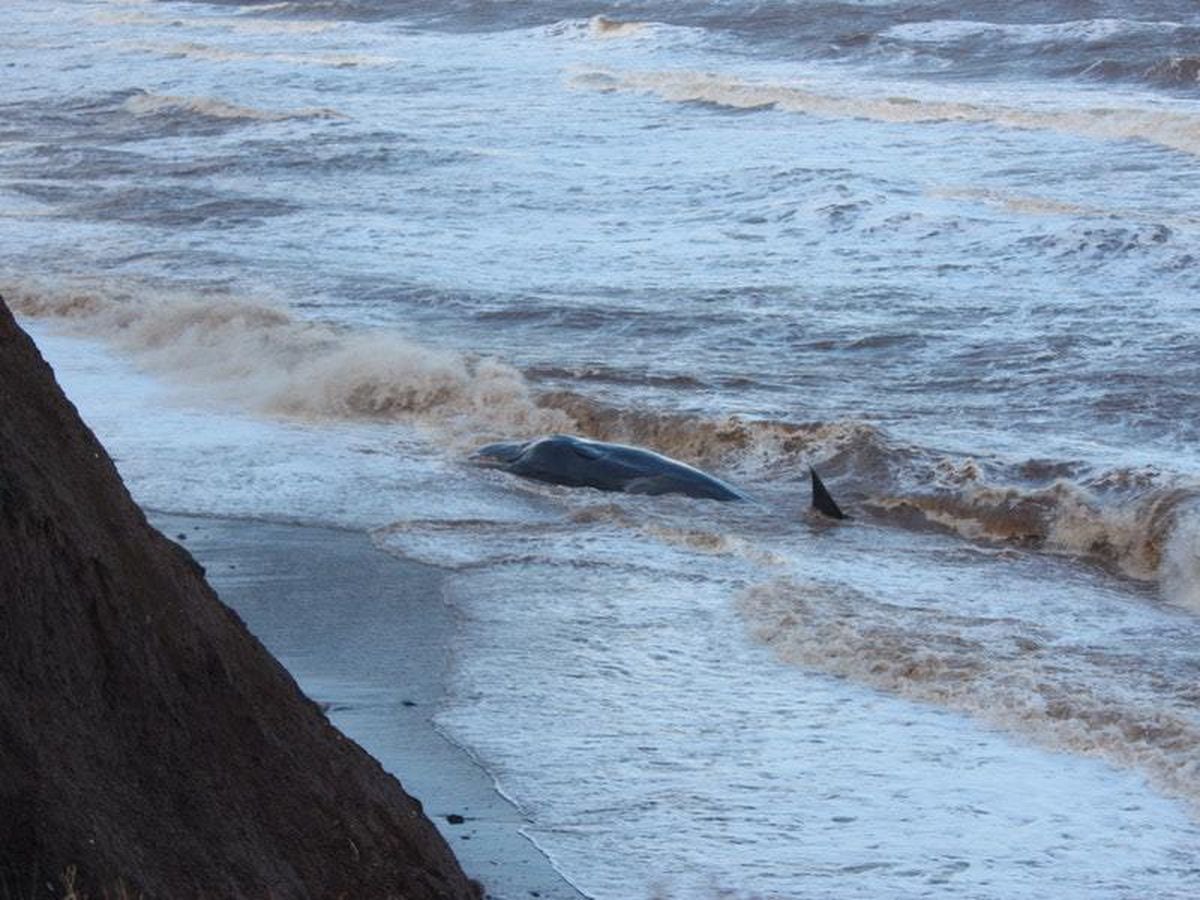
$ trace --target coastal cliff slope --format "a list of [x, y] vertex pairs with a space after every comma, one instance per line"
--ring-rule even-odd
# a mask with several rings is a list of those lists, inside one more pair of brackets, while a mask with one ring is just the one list
[[478, 893], [416, 801], [366, 753], [339, 733], [205, 582], [203, 571], [187, 552], [152, 529], [125, 489], [110, 458], [61, 391], [50, 368], [0, 300], [0, 728], [0, 896], [64, 896], [66, 879], [93, 896], [220, 897], [474, 898]]

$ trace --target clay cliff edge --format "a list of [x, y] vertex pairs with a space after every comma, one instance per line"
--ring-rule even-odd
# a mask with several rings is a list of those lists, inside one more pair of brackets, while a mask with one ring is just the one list
[[74, 870], [76, 890], [98, 897], [120, 893], [151, 898], [475, 898], [478, 893], [416, 801], [364, 751], [340, 734], [206, 583], [203, 571], [185, 551], [152, 528], [129, 495], [108, 455], [60, 390], [49, 367], [0, 299], [0, 897], [64, 896], [63, 874]]

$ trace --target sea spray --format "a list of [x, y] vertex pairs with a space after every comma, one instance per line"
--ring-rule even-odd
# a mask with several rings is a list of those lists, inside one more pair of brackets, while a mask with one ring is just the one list
[[280, 307], [214, 292], [161, 291], [148, 286], [121, 289], [11, 286], [2, 292], [20, 314], [62, 318], [76, 330], [111, 341], [146, 367], [184, 385], [193, 397], [235, 404], [258, 412], [299, 417], [409, 420], [435, 430], [450, 440], [468, 445], [489, 436], [532, 436], [550, 431], [572, 430], [573, 422], [560, 411], [538, 407], [521, 373], [499, 362], [428, 347], [393, 331], [354, 332], [323, 322], [300, 319]]

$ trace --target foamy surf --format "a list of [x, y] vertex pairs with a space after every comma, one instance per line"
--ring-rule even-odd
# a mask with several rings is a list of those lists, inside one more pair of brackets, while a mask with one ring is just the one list
[[144, 91], [135, 93], [123, 102], [123, 109], [138, 116], [190, 116], [219, 119], [275, 122], [293, 119], [330, 119], [345, 118], [340, 112], [326, 108], [305, 108], [286, 111], [273, 111], [236, 104], [216, 97], [167, 95]]
[[[597, 849], [619, 863], [595, 865], [589, 890], [604, 899], [643, 895], [653, 883], [665, 896], [755, 895], [772, 890], [761, 861], [799, 845], [790, 870], [842, 897], [916, 896], [910, 877], [934, 894], [950, 896], [978, 888], [987, 897], [1000, 877], [1011, 895], [1025, 893], [1009, 864], [1011, 828], [1022, 833], [1022, 859], [1041, 858], [1039, 813], [1023, 819], [1015, 799], [1030, 790], [1063, 825], [1093, 801], [1140, 816], [1119, 784], [1138, 782], [1102, 767], [1071, 770], [1086, 803], [1070, 803], [1042, 777], [1056, 757], [1006, 745], [997, 726], [1054, 748], [1102, 758], [1147, 774], [1172, 795], [1195, 790], [1196, 776], [1188, 751], [1196, 725], [1165, 711], [1140, 710], [1137, 698], [1104, 688], [1105, 664], [1087, 651], [1056, 648], [1051, 626], [998, 617], [971, 617], [843, 599], [805, 634], [803, 658], [785, 654], [774, 629], [798, 639], [787, 616], [803, 620], [792, 581], [772, 579], [746, 588], [740, 608], [794, 671], [763, 670], [753, 648], [729, 637], [730, 593], [768, 561], [721, 552], [720, 540], [658, 529], [651, 541], [629, 544], [617, 522], [625, 516], [658, 518], [658, 508], [638, 505], [615, 517], [607, 510], [572, 518], [573, 526], [457, 522], [447, 530], [390, 529], [383, 543], [455, 565], [447, 590], [464, 626], [453, 699], [438, 721], [450, 734], [494, 760], [511, 796], [537, 813], [529, 835], [569, 872]], [[936, 738], [941, 707], [979, 717], [992, 728], [965, 729], [943, 747]], [[703, 824], [691, 849], [675, 853], [658, 850], [680, 814]], [[935, 810], [948, 792], [982, 817], [944, 832]], [[924, 827], [943, 835], [937, 861], [911, 849], [912, 835]], [[1061, 881], [1066, 895], [1088, 896], [1065, 868], [1037, 873]], [[935, 888], [949, 853], [965, 880]], [[600, 762], [595, 771], [580, 773], [572, 762], [584, 755]], [[814, 555], [788, 560], [785, 553], [773, 565], [813, 565]], [[583, 504], [576, 495], [545, 494], [549, 503]], [[736, 681], [738, 701], [725, 703], [720, 686]], [[513, 733], [502, 738], [484, 724], [503, 719]], [[724, 860], [719, 876], [702, 858], [712, 852]], [[1068, 854], [1088, 854], [1071, 838], [1058, 846]], [[482, 549], [478, 566], [461, 558], [470, 547]], [[999, 794], [985, 786], [997, 778], [1008, 788]], [[1006, 702], [994, 719], [978, 712]], [[995, 772], [1016, 754], [1019, 768]], [[859, 768], [864, 748], [877, 765]], [[606, 825], [614, 816], [624, 823], [619, 833]], [[536, 751], [538, 766], [521, 763]], [[950, 851], [948, 833], [962, 838]]]
[[[1004, 729], [1021, 733], [1051, 748], [1096, 756], [1143, 771], [1162, 788], [1200, 805], [1200, 760], [1194, 750], [1200, 742], [1200, 723], [1194, 710], [1195, 688], [1185, 659], [1163, 660], [1158, 670], [1142, 672], [1131, 682], [1127, 656], [1083, 645], [1014, 618], [958, 616], [935, 610], [887, 603], [840, 585], [784, 578], [755, 585], [743, 592], [738, 601], [757, 638], [771, 647], [786, 662], [846, 678], [891, 693], [961, 711]], [[1164, 701], [1165, 695], [1176, 698], [1173, 706]]]
[[1177, 112], [1165, 104], [1158, 109], [1138, 109], [1125, 107], [1049, 108], [1043, 105], [1024, 107], [897, 94], [839, 94], [814, 86], [750, 80], [738, 76], [686, 71], [639, 72], [597, 69], [575, 72], [570, 82], [578, 88], [605, 92], [620, 91], [650, 94], [675, 103], [702, 103], [737, 110], [777, 110], [836, 118], [856, 118], [892, 124], [936, 125], [951, 123], [998, 126], [1007, 129], [1051, 131], [1099, 140], [1143, 140], [1192, 155], [1200, 155], [1200, 119], [1188, 112]]
[[[222, 62], [265, 62], [286, 65], [310, 65], [337, 68], [382, 67], [400, 64], [398, 59], [379, 55], [361, 54], [317, 53], [305, 54], [236, 49], [195, 42], [171, 44], [129, 44], [129, 50], [156, 54], [170, 58], [180, 58]], [[252, 115], [242, 113], [229, 116], [235, 118], [259, 118], [278, 121], [293, 118], [346, 118], [333, 110], [314, 109], [295, 111], [284, 114], [248, 110]], [[210, 100], [207, 105], [201, 102], [192, 104], [200, 111], [216, 114], [208, 111], [214, 104]]]
[[972, 540], [1000, 542], [1087, 560], [1112, 569], [1129, 578], [1156, 584], [1164, 597], [1196, 611], [1200, 577], [1200, 562], [1195, 553], [1200, 489], [1190, 478], [1174, 484], [1155, 477], [1138, 487], [1125, 481], [1137, 473], [1121, 471], [1104, 473], [1080, 483], [1060, 479], [1045, 487], [992, 485], [974, 478], [938, 491], [876, 496], [871, 502], [901, 523], [906, 512], [917, 512], [923, 520]]
[[[285, 308], [216, 292], [157, 290], [150, 286], [120, 288], [9, 285], [2, 291], [18, 314], [62, 320], [74, 331], [105, 339], [146, 368], [172, 380], [191, 402], [223, 404], [268, 415], [314, 419], [400, 421], [424, 427], [452, 453], [464, 453], [487, 441], [565, 433], [649, 448], [730, 478], [771, 505], [803, 506], [804, 472], [814, 462], [836, 477], [836, 492], [862, 516], [899, 528], [941, 528], [970, 540], [1070, 556], [1159, 586], [1164, 598], [1200, 611], [1200, 562], [1194, 548], [1200, 488], [1183, 479], [1174, 484], [1155, 473], [1115, 470], [1038, 483], [1037, 473], [1070, 469], [1069, 464], [992, 463], [985, 472], [973, 459], [949, 457], [893, 439], [876, 427], [857, 421], [794, 423], [733, 416], [723, 419], [609, 405], [575, 392], [541, 390], [518, 370], [498, 360], [438, 349], [385, 330], [349, 330], [297, 317]], [[666, 530], [657, 536], [687, 542], [689, 533]], [[728, 539], [696, 537], [700, 545], [726, 546]], [[770, 552], [745, 547], [739, 553], [769, 558]]]
[[634, 21], [625, 21], [606, 17], [598, 14], [589, 20], [588, 25], [591, 35], [597, 38], [604, 39], [624, 38], [636, 36], [647, 30], [649, 23]]
[[1110, 45], [1124, 40], [1168, 37], [1186, 26], [1177, 22], [1111, 18], [1096, 18], [1043, 24], [1005, 24], [959, 19], [936, 20], [898, 25], [883, 31], [881, 36], [907, 41], [940, 45], [959, 41], [981, 39], [1017, 44], [1091, 44]]
[[303, 417], [407, 421], [419, 423], [467, 445], [488, 437], [538, 434], [572, 427], [563, 413], [538, 407], [519, 372], [492, 359], [473, 359], [426, 346], [395, 333], [353, 333], [326, 323], [298, 319], [282, 308], [216, 293], [188, 293], [144, 287], [115, 291], [98, 288], [38, 287], [31, 289], [10, 286], [2, 292], [19, 314], [59, 318], [77, 331], [108, 340], [149, 369], [177, 383], [194, 400], [220, 402], [267, 414]]
[[[340, 27], [339, 23], [331, 21], [307, 21], [296, 19], [273, 19], [256, 16], [209, 16], [189, 18], [171, 18], [140, 11], [99, 12], [92, 14], [92, 20], [99, 24], [114, 27], [141, 26], [146, 28], [165, 29], [191, 28], [196, 29], [212, 29], [243, 34], [292, 35], [313, 35], [331, 31]], [[259, 6], [258, 12], [268, 11], [266, 6]]]

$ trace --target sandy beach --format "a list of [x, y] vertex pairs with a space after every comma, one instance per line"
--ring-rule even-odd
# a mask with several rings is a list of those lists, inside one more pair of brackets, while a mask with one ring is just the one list
[[485, 884], [488, 897], [504, 900], [533, 897], [573, 900], [580, 897], [521, 831], [526, 822], [520, 811], [496, 791], [491, 776], [431, 723], [445, 686], [454, 629], [453, 613], [441, 599], [439, 570], [383, 554], [361, 533], [313, 527], [150, 513], [151, 523], [187, 548], [206, 569], [208, 581], [295, 678], [304, 692], [325, 707], [333, 724], [367, 750], [419, 800], [453, 848], [467, 874]]

